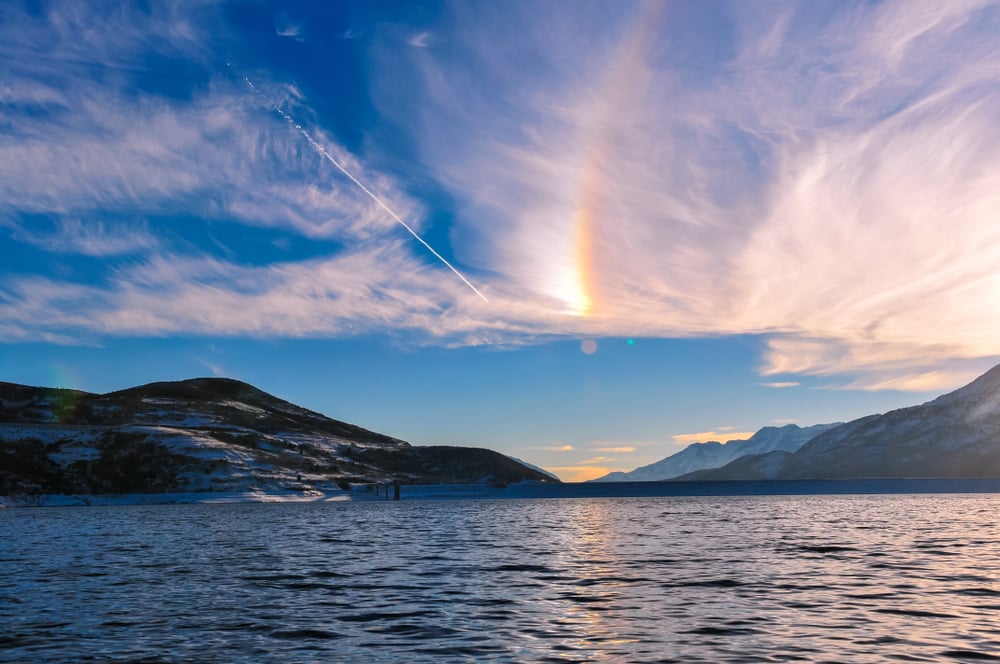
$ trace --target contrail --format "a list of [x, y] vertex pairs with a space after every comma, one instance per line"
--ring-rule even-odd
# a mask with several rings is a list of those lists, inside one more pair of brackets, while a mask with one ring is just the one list
[[[488, 298], [473, 285], [467, 278], [427, 242], [409, 225], [340, 163], [299, 124], [292, 117], [275, 103], [273, 109], [292, 126], [327, 160], [356, 185], [428, 250], [457, 276], [466, 285], [484, 301], [489, 302]], [[256, 94], [262, 94], [245, 75], [243, 79]]]

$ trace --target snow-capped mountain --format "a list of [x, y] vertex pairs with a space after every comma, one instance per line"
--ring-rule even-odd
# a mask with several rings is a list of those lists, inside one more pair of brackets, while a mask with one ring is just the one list
[[260, 490], [323, 491], [363, 484], [399, 481], [406, 483], [490, 482], [502, 484], [524, 480], [552, 481], [552, 477], [490, 450], [458, 447], [420, 447], [309, 411], [234, 379], [205, 378], [176, 382], [156, 383], [102, 395], [0, 383], [0, 495], [19, 493], [143, 493]]
[[694, 443], [674, 454], [652, 464], [627, 472], [614, 472], [592, 481], [601, 482], [626, 481], [656, 481], [670, 479], [696, 471], [721, 467], [743, 456], [761, 454], [777, 450], [791, 452], [796, 450], [816, 436], [840, 423], [813, 425], [805, 428], [790, 424], [779, 427], [770, 426], [760, 429], [748, 440], [732, 440], [722, 443], [715, 441]]
[[693, 473], [680, 479], [809, 479], [842, 478], [945, 478], [1000, 477], [1000, 365], [968, 385], [924, 404], [858, 419], [831, 429], [817, 436], [793, 453], [774, 452], [767, 455], [741, 458], [719, 469]]

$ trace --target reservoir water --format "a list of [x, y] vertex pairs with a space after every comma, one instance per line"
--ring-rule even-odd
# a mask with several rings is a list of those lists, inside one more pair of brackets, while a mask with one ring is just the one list
[[992, 494], [677, 496], [530, 500], [474, 500], [301, 504], [249, 504], [79, 507], [0, 510], [0, 661], [219, 661], [320, 662], [481, 661], [764, 662], [981, 661], [1000, 658], [1000, 496]]

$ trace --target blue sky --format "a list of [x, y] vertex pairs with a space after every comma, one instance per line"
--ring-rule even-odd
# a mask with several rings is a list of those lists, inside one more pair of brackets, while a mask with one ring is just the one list
[[576, 479], [653, 462], [693, 440], [727, 439], [769, 424], [832, 422], [922, 401], [968, 381], [1000, 360], [1000, 123], [1000, 6], [997, 2], [757, 3], [646, 2], [250, 3], [4, 3], [0, 19], [0, 380], [104, 391], [157, 380], [216, 375], [235, 377], [327, 414], [419, 443], [487, 445]]

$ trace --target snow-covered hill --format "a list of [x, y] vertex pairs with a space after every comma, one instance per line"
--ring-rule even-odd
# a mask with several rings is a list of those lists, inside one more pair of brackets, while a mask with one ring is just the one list
[[841, 478], [953, 478], [1000, 477], [1000, 365], [964, 387], [924, 404], [858, 419], [836, 427], [817, 436], [793, 454], [773, 455], [767, 460], [746, 457], [716, 470], [694, 473], [681, 479], [806, 479]]
[[794, 452], [814, 437], [838, 424], [821, 424], [803, 428], [793, 424], [778, 427], [765, 427], [756, 432], [749, 440], [731, 440], [725, 443], [715, 441], [694, 443], [674, 454], [652, 464], [627, 472], [614, 472], [592, 481], [602, 482], [621, 481], [656, 481], [670, 479], [696, 471], [721, 467], [741, 457], [777, 451]]
[[18, 493], [150, 493], [214, 491], [319, 492], [356, 485], [400, 481], [404, 483], [488, 482], [502, 484], [524, 480], [554, 481], [547, 475], [490, 450], [456, 447], [412, 447], [407, 442], [326, 417], [277, 398], [247, 384], [228, 379], [206, 378], [178, 382], [158, 383], [102, 395], [0, 383], [0, 496]]

